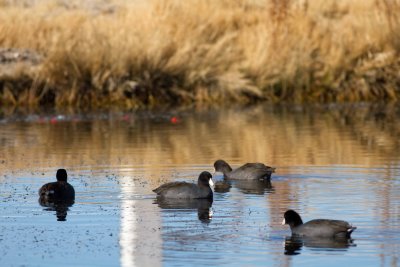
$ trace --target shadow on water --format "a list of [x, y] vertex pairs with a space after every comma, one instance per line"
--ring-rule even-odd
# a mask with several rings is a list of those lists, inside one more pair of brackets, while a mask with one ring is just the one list
[[187, 210], [188, 212], [192, 212], [197, 210], [198, 218], [201, 222], [205, 223], [209, 223], [212, 218], [212, 209], [211, 209], [213, 201], [209, 199], [159, 199], [154, 200], [154, 204], [158, 204], [159, 207], [166, 210], [171, 210], [172, 213], [175, 210]]
[[265, 180], [256, 180], [244, 181], [240, 180], [232, 182], [234, 187], [238, 188], [242, 193], [247, 194], [263, 195], [266, 193], [273, 193], [274, 189], [269, 179]]
[[215, 182], [214, 191], [220, 193], [228, 193], [233, 186], [243, 193], [246, 194], [264, 195], [266, 193], [272, 193], [274, 192], [274, 188], [270, 180], [227, 180], [225, 179], [223, 180]]
[[43, 207], [45, 207], [44, 211], [55, 211], [56, 213], [57, 221], [66, 221], [67, 214], [69, 210], [69, 206], [70, 207], [74, 204], [74, 200], [64, 200], [50, 199], [44, 196], [40, 196], [42, 197], [39, 197], [39, 204]]
[[297, 255], [301, 254], [302, 246], [315, 249], [328, 250], [338, 250], [345, 251], [350, 247], [354, 247], [357, 245], [353, 241], [353, 239], [349, 239], [343, 238], [344, 239], [324, 238], [312, 238], [314, 239], [307, 238], [303, 238], [292, 236], [285, 238], [284, 253], [286, 255]]

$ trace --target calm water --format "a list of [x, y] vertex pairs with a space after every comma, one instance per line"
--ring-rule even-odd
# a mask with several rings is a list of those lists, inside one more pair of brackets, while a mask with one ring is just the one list
[[[377, 107], [357, 106], [299, 107], [258, 107], [222, 110], [204, 109], [144, 112], [116, 112], [80, 114], [64, 113], [0, 114], [0, 266], [11, 266], [218, 266], [399, 266], [400, 230], [400, 106]], [[272, 178], [272, 189], [262, 182], [233, 183], [231, 188], [215, 193], [213, 203], [201, 202], [157, 203], [151, 190], [164, 182], [180, 180], [195, 181], [202, 170], [212, 171], [212, 163], [220, 157], [237, 166], [246, 162], [262, 162], [276, 167], [277, 171]], [[299, 211], [305, 221], [316, 218], [330, 218], [347, 220], [358, 227], [350, 243], [318, 242], [291, 242], [289, 228], [280, 224], [285, 210], [290, 208]], [[56, 169], [67, 168], [69, 180], [77, 192], [75, 205], [59, 210], [39, 206], [37, 192], [42, 184], [54, 180]], [[59, 221], [57, 216], [65, 217], [66, 221]], [[215, 180], [223, 178], [217, 174]]]

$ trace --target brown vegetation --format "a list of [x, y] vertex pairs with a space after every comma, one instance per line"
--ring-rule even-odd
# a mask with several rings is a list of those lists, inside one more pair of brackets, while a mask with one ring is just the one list
[[[400, 2], [396, 0], [373, 1], [326, 0], [287, 0], [283, 1], [267, 0], [167, 0], [105, 1], [99, 0], [84, 4], [79, 1], [22, 1], [0, 0], [0, 78], [0, 103], [5, 104], [38, 106], [43, 105], [60, 106], [64, 105], [89, 106], [119, 105], [127, 107], [148, 106], [163, 104], [184, 104], [196, 102], [212, 103], [270, 101], [310, 102], [398, 100], [400, 96], [400, 61], [398, 55], [400, 48]], [[4, 53], [15, 52], [14, 58], [5, 60]], [[33, 62], [30, 58], [41, 59]], [[21, 57], [22, 52], [29, 56]]]

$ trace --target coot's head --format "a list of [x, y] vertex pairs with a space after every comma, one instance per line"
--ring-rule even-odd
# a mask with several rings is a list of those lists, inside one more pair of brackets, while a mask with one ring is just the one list
[[57, 181], [65, 181], [66, 183], [67, 179], [67, 173], [65, 169], [58, 169], [56, 175]]
[[284, 218], [282, 222], [282, 225], [287, 224], [292, 228], [293, 227], [299, 226], [299, 225], [303, 224], [303, 222], [300, 216], [296, 211], [292, 210], [287, 210], [284, 214]]
[[205, 171], [201, 173], [198, 178], [198, 185], [201, 186], [210, 186], [210, 187], [214, 185], [213, 180], [212, 182], [212, 177], [211, 173]]
[[225, 174], [226, 174], [232, 171], [232, 169], [229, 164], [225, 161], [220, 159], [220, 160], [215, 161], [214, 166], [215, 171], [217, 172], [221, 172]]

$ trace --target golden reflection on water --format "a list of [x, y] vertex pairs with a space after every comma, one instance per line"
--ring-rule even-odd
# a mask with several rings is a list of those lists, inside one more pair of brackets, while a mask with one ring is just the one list
[[[28, 121], [11, 121], [2, 123], [0, 133], [0, 170], [4, 172], [21, 169], [40, 170], [55, 166], [92, 166], [97, 169], [98, 166], [145, 167], [146, 171], [157, 170], [160, 166], [169, 165], [203, 164], [211, 166], [215, 159], [224, 158], [236, 164], [258, 161], [274, 166], [341, 165], [353, 165], [370, 166], [397, 164], [400, 139], [400, 126], [397, 122], [399, 116], [396, 108], [379, 109], [367, 107], [327, 108], [264, 108], [260, 106], [252, 108], [223, 110], [221, 111], [209, 110], [167, 112], [163, 114], [133, 113], [85, 118], [75, 115], [53, 122], [40, 119]], [[170, 116], [180, 117], [178, 123], [171, 123]]]

